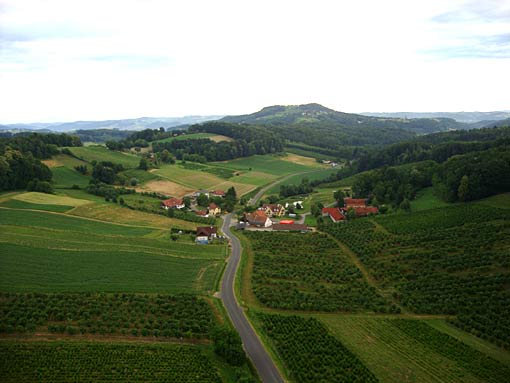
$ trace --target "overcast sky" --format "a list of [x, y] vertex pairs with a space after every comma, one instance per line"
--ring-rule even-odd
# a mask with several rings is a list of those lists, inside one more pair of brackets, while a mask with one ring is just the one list
[[451, 0], [265, 1], [181, 0], [177, 1], [125, 0], [0, 0], [0, 123], [116, 119], [150, 116], [169, 116], [252, 113], [267, 105], [317, 102], [334, 109], [347, 112], [444, 111], [488, 111], [510, 109], [510, 0], [455, 1]]

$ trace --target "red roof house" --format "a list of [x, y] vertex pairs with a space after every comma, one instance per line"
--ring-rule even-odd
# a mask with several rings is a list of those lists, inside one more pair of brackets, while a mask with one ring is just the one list
[[212, 190], [210, 194], [214, 196], [221, 197], [225, 197], [225, 191], [219, 190], [214, 190], [213, 192]]
[[333, 222], [338, 222], [344, 220], [345, 218], [340, 209], [336, 207], [324, 207], [326, 208], [322, 208], [322, 216], [329, 216]]
[[348, 198], [344, 198], [344, 204], [347, 209], [351, 208], [364, 207], [366, 206], [366, 199], [360, 199]]
[[164, 200], [161, 203], [161, 207], [165, 209], [172, 209], [176, 208], [177, 209], [181, 209], [185, 207], [185, 203], [184, 205], [183, 199], [171, 198], [170, 199]]
[[249, 214], [245, 214], [245, 220], [251, 225], [261, 227], [269, 227], [272, 225], [272, 221], [267, 217], [265, 211], [260, 210], [256, 210], [255, 212]]

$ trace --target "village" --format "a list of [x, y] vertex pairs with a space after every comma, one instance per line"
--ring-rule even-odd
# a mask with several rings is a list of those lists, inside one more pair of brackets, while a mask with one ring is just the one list
[[[235, 226], [236, 230], [295, 232], [304, 233], [314, 231], [315, 228], [304, 224], [304, 215], [299, 217], [290, 206], [295, 207], [301, 207], [302, 201], [297, 201], [283, 205], [279, 203], [263, 203], [252, 212], [244, 212], [238, 215], [238, 219]], [[173, 209], [179, 210], [188, 208], [194, 212], [196, 216], [205, 218], [218, 217], [223, 213], [221, 207], [212, 200], [225, 197], [225, 191], [219, 190], [210, 191], [206, 190], [199, 190], [183, 198], [172, 198], [161, 201], [161, 208], [166, 210]], [[343, 222], [353, 218], [377, 214], [379, 210], [374, 206], [367, 205], [367, 199], [358, 199], [347, 197], [343, 199], [343, 207], [322, 207], [320, 216], [331, 219], [334, 223]], [[217, 226], [197, 226], [194, 240], [198, 244], [208, 244], [224, 237], [219, 236]], [[207, 207], [203, 208], [199, 202], [205, 196], [209, 202]]]

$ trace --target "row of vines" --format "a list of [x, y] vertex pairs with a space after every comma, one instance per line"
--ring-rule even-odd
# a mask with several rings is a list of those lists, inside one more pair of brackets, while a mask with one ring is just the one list
[[254, 294], [261, 303], [269, 307], [283, 309], [325, 311], [353, 311], [366, 310], [378, 312], [386, 312], [394, 309], [376, 292], [374, 288], [366, 283], [361, 272], [341, 250], [336, 242], [324, 234], [314, 233], [310, 234], [266, 232], [245, 232], [250, 241], [254, 256], [252, 279], [252, 285]]
[[157, 295], [123, 294], [61, 293], [55, 294], [33, 293], [0, 293], [0, 332], [9, 333], [19, 333], [46, 330], [54, 333], [115, 335], [198, 338], [207, 337], [214, 325], [214, 319], [211, 308], [204, 300], [191, 295]]
[[261, 321], [263, 330], [270, 339], [275, 349], [289, 370], [289, 376], [295, 383], [308, 382], [378, 382], [377, 378], [363, 365], [361, 361], [338, 340], [328, 333], [327, 329], [317, 320], [313, 318], [306, 319], [298, 316], [288, 316], [265, 314], [258, 314], [257, 318]]
[[360, 219], [340, 224], [323, 223], [320, 228], [348, 245], [357, 255], [381, 286], [395, 290], [394, 298], [415, 313], [454, 315], [452, 322], [463, 329], [503, 347], [510, 348], [510, 241], [510, 211], [473, 204], [464, 204], [447, 208], [431, 210], [417, 213], [378, 217], [374, 219]]

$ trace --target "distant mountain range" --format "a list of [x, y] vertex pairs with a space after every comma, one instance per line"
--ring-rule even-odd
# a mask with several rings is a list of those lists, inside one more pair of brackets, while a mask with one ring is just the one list
[[19, 131], [49, 131], [66, 132], [80, 130], [110, 129], [127, 130], [132, 130], [155, 129], [161, 127], [168, 129], [177, 128], [207, 121], [216, 120], [224, 116], [186, 116], [184, 117], [164, 117], [160, 118], [146, 117], [131, 119], [96, 121], [82, 121], [58, 123], [40, 123], [18, 124], [12, 124], [0, 125], [0, 130]]
[[165, 117], [160, 118], [146, 117], [131, 119], [96, 121], [83, 121], [56, 123], [44, 123], [12, 124], [0, 125], [0, 130], [7, 130], [12, 132], [31, 131], [43, 131], [69, 132], [79, 130], [112, 129], [125, 130], [134, 130], [153, 129], [161, 127], [169, 129], [183, 128], [193, 124], [220, 119], [224, 121], [236, 123], [246, 123], [280, 127], [285, 126], [337, 126], [341, 128], [370, 128], [401, 129], [418, 134], [424, 134], [443, 131], [478, 128], [500, 124], [502, 120], [510, 119], [510, 111], [481, 112], [435, 113], [417, 113], [409, 112], [387, 113], [370, 113], [354, 114], [341, 112], [330, 109], [318, 104], [312, 104], [284, 106], [280, 105], [266, 107], [259, 111], [251, 114], [235, 116], [219, 116], [215, 115], [207, 116]]

